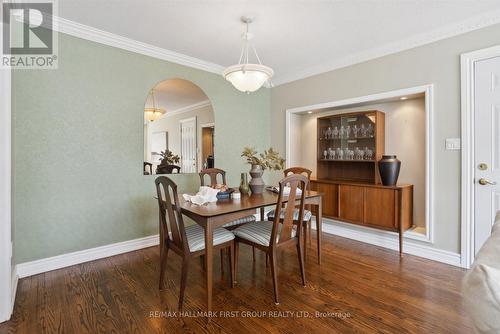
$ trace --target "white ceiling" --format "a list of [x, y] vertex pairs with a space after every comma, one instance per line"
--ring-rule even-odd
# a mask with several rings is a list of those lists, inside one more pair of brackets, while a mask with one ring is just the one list
[[239, 19], [241, 15], [249, 15], [255, 18], [250, 30], [255, 33], [255, 44], [263, 63], [273, 68], [276, 74], [274, 81], [279, 83], [347, 64], [349, 59], [363, 59], [363, 55], [376, 54], [375, 50], [395, 49], [394, 45], [414, 41], [431, 40], [437, 36], [448, 36], [457, 31], [465, 31], [482, 25], [500, 22], [500, 0], [287, 0], [248, 1], [238, 0], [105, 0], [59, 0], [59, 13], [60, 17], [125, 37], [224, 66], [230, 65], [238, 61], [241, 44], [240, 36], [244, 28]]
[[[208, 101], [208, 98], [204, 92], [196, 85], [189, 81], [181, 79], [170, 79], [159, 82], [154, 88], [155, 103], [157, 107], [161, 107], [167, 111], [166, 116], [170, 113]], [[146, 102], [146, 107], [152, 107], [152, 102], [151, 95], [148, 95]]]

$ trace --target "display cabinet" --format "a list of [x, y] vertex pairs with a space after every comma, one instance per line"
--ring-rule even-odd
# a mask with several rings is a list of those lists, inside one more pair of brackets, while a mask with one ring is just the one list
[[380, 183], [377, 162], [384, 152], [385, 131], [385, 116], [383, 112], [374, 110], [369, 111], [335, 115], [318, 118], [317, 145], [317, 178], [322, 179], [330, 179], [374, 183]]
[[413, 185], [407, 184], [399, 184], [395, 186], [385, 186], [381, 184], [377, 162], [383, 157], [385, 146], [385, 113], [375, 110], [361, 112], [340, 114], [318, 118], [317, 131], [317, 167], [316, 178], [311, 179], [311, 189], [324, 193], [323, 202], [323, 216], [339, 221], [374, 228], [391, 231], [399, 232], [400, 253], [402, 254], [403, 237], [404, 231], [412, 227], [413, 223]]

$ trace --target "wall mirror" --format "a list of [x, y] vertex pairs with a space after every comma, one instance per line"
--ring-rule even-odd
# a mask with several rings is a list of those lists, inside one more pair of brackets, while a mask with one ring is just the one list
[[215, 167], [215, 150], [214, 146], [215, 126], [212, 106], [206, 94], [196, 85], [188, 80], [178, 79], [170, 79], [159, 82], [148, 92], [144, 108], [144, 158], [143, 175], [182, 173], [195, 173], [204, 168]]

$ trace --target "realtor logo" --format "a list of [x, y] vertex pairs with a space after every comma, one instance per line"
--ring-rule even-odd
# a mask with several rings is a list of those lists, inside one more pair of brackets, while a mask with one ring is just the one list
[[40, 1], [34, 0], [31, 2], [24, 2], [10, 1], [2, 3], [2, 19], [3, 23], [2, 30], [2, 51], [1, 68], [30, 69], [53, 69], [57, 68], [57, 36], [55, 32], [53, 19], [54, 15], [55, 5], [54, 1], [48, 0]]

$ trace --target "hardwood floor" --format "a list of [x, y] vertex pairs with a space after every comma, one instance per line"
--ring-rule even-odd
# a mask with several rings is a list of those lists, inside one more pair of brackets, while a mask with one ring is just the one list
[[221, 279], [219, 266], [215, 266], [214, 303], [215, 316], [207, 326], [205, 317], [196, 317], [196, 312], [205, 310], [205, 281], [198, 261], [194, 261], [189, 273], [184, 306], [184, 317], [175, 316], [180, 278], [180, 260], [175, 254], [169, 254], [166, 277], [166, 290], [158, 291], [159, 267], [159, 249], [155, 247], [45, 273], [20, 280], [12, 320], [0, 325], [0, 333], [232, 333], [472, 333], [472, 329], [461, 305], [460, 284], [464, 271], [457, 268], [407, 255], [400, 260], [398, 252], [385, 249], [342, 238], [325, 235], [323, 242], [323, 265], [318, 267], [314, 252], [310, 250], [306, 268], [307, 286], [302, 288], [297, 257], [293, 247], [278, 254], [280, 305], [274, 305], [270, 269], [266, 267], [263, 253], [257, 252], [256, 262], [252, 262], [251, 248], [244, 245], [240, 246], [240, 256], [237, 287], [230, 289], [227, 271]]

